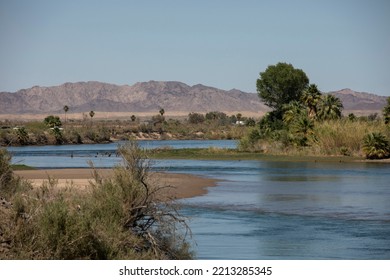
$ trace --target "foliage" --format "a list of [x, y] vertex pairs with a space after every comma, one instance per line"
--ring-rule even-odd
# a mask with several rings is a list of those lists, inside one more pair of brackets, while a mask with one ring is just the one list
[[59, 127], [62, 125], [60, 118], [57, 116], [49, 115], [51, 116], [47, 116], [44, 120], [45, 125], [50, 128]]
[[378, 132], [374, 132], [366, 135], [363, 139], [363, 150], [367, 159], [379, 159], [388, 158], [390, 155], [390, 145], [388, 139], [382, 133]]
[[385, 124], [390, 124], [390, 97], [387, 98], [387, 103], [383, 109], [383, 113]]
[[245, 121], [245, 125], [250, 127], [254, 127], [256, 124], [256, 122], [254, 118], [247, 118]]
[[259, 124], [259, 128], [261, 137], [266, 137], [271, 136], [274, 131], [278, 131], [279, 130], [284, 129], [284, 124], [280, 117], [279, 118], [279, 113], [275, 111], [271, 111], [263, 116], [260, 121]]
[[29, 136], [25, 128], [23, 127], [19, 127], [13, 130], [15, 131], [17, 137], [18, 143], [21, 145], [25, 145], [29, 144]]
[[196, 113], [193, 112], [188, 114], [188, 122], [191, 124], [196, 124], [203, 123], [205, 120], [205, 116], [203, 114], [197, 113]]
[[299, 117], [300, 116], [307, 115], [307, 111], [303, 104], [297, 101], [292, 101], [289, 103], [284, 105], [282, 109], [283, 109], [283, 121], [286, 126], [290, 125], [291, 123], [295, 121], [295, 119]]
[[348, 113], [348, 118], [350, 121], [354, 121], [358, 118], [354, 115], [356, 114], [351, 113], [349, 115]]
[[277, 63], [279, 64], [269, 66], [265, 71], [260, 73], [260, 77], [256, 82], [258, 95], [266, 105], [277, 111], [281, 111], [283, 106], [294, 100], [298, 101], [301, 98], [303, 90], [309, 85], [309, 80], [305, 73], [300, 69], [295, 69], [291, 64], [283, 63]]
[[329, 95], [325, 95], [319, 100], [318, 107], [318, 118], [321, 120], [328, 120], [337, 119], [341, 118], [341, 114], [343, 107], [343, 105], [339, 98], [335, 97], [334, 95], [328, 94]]
[[165, 113], [165, 111], [162, 107], [159, 111], [159, 112], [162, 117]]
[[318, 104], [321, 99], [322, 94], [321, 93], [318, 89], [317, 85], [313, 84], [310, 84], [308, 88], [304, 90], [302, 95], [301, 98], [301, 102], [308, 107], [308, 114], [310, 118], [315, 118], [317, 115]]
[[12, 199], [13, 207], [0, 218], [0, 230], [5, 229], [3, 235], [9, 242], [8, 250], [0, 252], [0, 259], [187, 259], [191, 257], [186, 235], [188, 228], [184, 218], [177, 212], [177, 204], [163, 192], [168, 186], [161, 186], [153, 181], [149, 172], [150, 164], [145, 151], [141, 150], [134, 141], [118, 148], [123, 160], [123, 164], [115, 168], [114, 175], [109, 178], [103, 178], [95, 169], [94, 177], [89, 190], [81, 191], [71, 187], [58, 189], [56, 180], [50, 178], [40, 188], [16, 193]]
[[313, 128], [314, 130], [314, 124], [313, 120], [309, 118], [307, 114], [302, 114], [297, 116], [291, 124], [290, 130], [293, 134], [292, 138], [295, 143], [300, 146], [306, 146], [308, 145], [309, 137], [313, 137], [314, 135]]
[[227, 115], [225, 113], [217, 111], [213, 111], [211, 112], [207, 112], [205, 116], [206, 120], [222, 120], [227, 119]]
[[67, 121], [67, 116], [66, 118], [67, 113], [69, 110], [69, 106], [65, 105], [63, 108], [63, 109], [65, 113], [65, 124]]
[[0, 197], [3, 197], [7, 199], [11, 198], [16, 192], [23, 190], [29, 189], [30, 185], [26, 182], [24, 182], [19, 178], [14, 176], [13, 171], [11, 165], [11, 160], [12, 158], [8, 151], [4, 149], [0, 149]]
[[261, 138], [261, 136], [259, 130], [255, 128], [254, 128], [248, 132], [244, 137], [242, 137], [238, 143], [238, 149], [241, 151], [254, 151], [255, 149], [256, 144]]
[[64, 138], [63, 140], [63, 135], [60, 129], [61, 128], [55, 127], [51, 129], [52, 132], [55, 138], [56, 144], [59, 144], [57, 145], [63, 144]]

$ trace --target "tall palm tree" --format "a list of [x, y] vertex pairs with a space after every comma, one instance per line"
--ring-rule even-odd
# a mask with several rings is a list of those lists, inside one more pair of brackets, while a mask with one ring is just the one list
[[390, 97], [388, 97], [387, 100], [387, 104], [384, 108], [383, 110], [383, 114], [385, 122], [385, 124], [390, 124]]
[[304, 90], [302, 96], [301, 95], [301, 100], [308, 108], [308, 114], [310, 118], [315, 118], [317, 115], [317, 107], [322, 95], [320, 91], [318, 89], [316, 84], [310, 84], [308, 88]]
[[94, 117], [95, 113], [95, 112], [91, 110], [89, 113], [89, 115], [91, 118], [91, 127], [92, 125], [92, 118]]
[[67, 119], [66, 117], [67, 111], [68, 113], [69, 108], [66, 104], [63, 108], [63, 109], [65, 113], [65, 124]]
[[341, 113], [343, 108], [343, 105], [340, 99], [334, 96], [334, 95], [329, 94], [327, 95], [323, 95], [318, 104], [318, 115], [319, 119], [323, 120], [338, 119], [341, 117]]

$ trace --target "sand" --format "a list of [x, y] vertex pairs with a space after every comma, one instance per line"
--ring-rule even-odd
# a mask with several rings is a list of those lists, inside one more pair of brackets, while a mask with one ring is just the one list
[[[212, 187], [216, 185], [217, 180], [186, 174], [162, 173], [151, 173], [151, 180], [160, 186], [169, 185], [173, 187], [165, 189], [166, 194], [176, 199], [193, 197], [203, 195], [207, 193], [207, 188]], [[14, 171], [14, 173], [22, 178], [29, 180], [33, 186], [40, 186], [45, 180], [47, 181], [49, 177], [58, 180], [57, 186], [60, 187], [70, 186], [82, 189], [89, 187], [89, 181], [92, 180], [93, 169], [47, 169], [45, 170], [24, 170]], [[114, 172], [110, 169], [98, 169], [99, 174], [103, 177], [110, 177]]]

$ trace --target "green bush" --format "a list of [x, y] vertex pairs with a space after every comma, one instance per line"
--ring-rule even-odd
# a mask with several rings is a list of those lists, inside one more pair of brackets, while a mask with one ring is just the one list
[[[162, 191], [168, 186], [159, 186], [153, 182], [150, 173], [150, 163], [144, 150], [141, 150], [136, 142], [131, 142], [118, 149], [124, 162], [115, 168], [113, 177], [104, 178], [99, 175], [98, 171], [94, 170], [94, 178], [89, 189], [84, 191], [75, 189], [70, 186], [66, 188], [57, 188], [56, 180], [50, 179], [39, 188], [28, 191], [20, 191], [15, 194], [12, 200], [13, 204], [12, 212], [6, 213], [1, 212], [0, 229], [7, 240], [10, 240], [10, 248], [4, 251], [0, 250], [0, 259], [187, 259], [192, 257], [186, 235], [188, 229], [184, 218], [178, 214], [177, 205]], [[12, 172], [5, 166], [1, 165], [8, 175], [3, 178], [9, 182], [13, 180]], [[9, 162], [9, 157], [2, 157], [5, 163]]]
[[374, 132], [366, 135], [363, 139], [363, 150], [367, 159], [379, 159], [388, 158], [390, 155], [390, 145], [388, 140], [382, 133], [378, 132]]

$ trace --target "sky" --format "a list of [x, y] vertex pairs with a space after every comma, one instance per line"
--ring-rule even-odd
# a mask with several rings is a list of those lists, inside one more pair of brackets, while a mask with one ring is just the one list
[[312, 83], [317, 84], [320, 90], [324, 92], [349, 88], [358, 91], [390, 96], [390, 0], [225, 0], [137, 0], [119, 1], [65, 0], [61, 1], [47, 0], [0, 0], [0, 91], [15, 91], [37, 85], [42, 86], [60, 85], [66, 82], [97, 81], [121, 85], [152, 80], [163, 81], [180, 81], [190, 85], [201, 84], [227, 90], [234, 88], [249, 92], [256, 92], [256, 81], [266, 68], [279, 62], [289, 63], [305, 72]]

